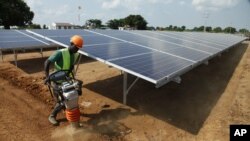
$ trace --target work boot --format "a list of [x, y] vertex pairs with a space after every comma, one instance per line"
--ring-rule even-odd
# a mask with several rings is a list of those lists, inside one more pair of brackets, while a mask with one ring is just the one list
[[50, 123], [51, 123], [55, 126], [58, 126], [59, 124], [60, 123], [56, 120], [55, 116], [51, 115], [50, 115], [48, 119]]

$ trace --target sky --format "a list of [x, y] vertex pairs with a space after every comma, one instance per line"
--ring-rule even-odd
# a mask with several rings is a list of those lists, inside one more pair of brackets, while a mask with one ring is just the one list
[[52, 22], [66, 22], [81, 25], [83, 25], [87, 19], [101, 19], [104, 25], [108, 20], [124, 18], [131, 14], [139, 14], [144, 17], [148, 24], [148, 26], [155, 26], [166, 27], [170, 25], [182, 26], [183, 25], [190, 29], [204, 25], [215, 27], [219, 26], [223, 28], [230, 26], [234, 27], [237, 29], [245, 28], [250, 30], [250, 0], [24, 0], [35, 14], [33, 21], [33, 23], [50, 26]]

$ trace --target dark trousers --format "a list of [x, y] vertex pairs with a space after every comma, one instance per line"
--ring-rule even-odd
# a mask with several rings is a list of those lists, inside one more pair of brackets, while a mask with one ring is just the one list
[[50, 115], [51, 116], [52, 116], [56, 117], [59, 112], [63, 109], [65, 109], [65, 106], [64, 105], [60, 103], [56, 103], [53, 110], [52, 111]]
[[51, 116], [52, 116], [56, 117], [59, 112], [63, 109], [65, 109], [65, 105], [64, 104], [61, 100], [62, 100], [62, 94], [55, 88], [59, 88], [56, 86], [58, 85], [52, 84], [54, 88], [53, 87], [53, 92], [54, 98], [56, 102], [56, 103], [53, 110], [52, 111], [50, 115]]

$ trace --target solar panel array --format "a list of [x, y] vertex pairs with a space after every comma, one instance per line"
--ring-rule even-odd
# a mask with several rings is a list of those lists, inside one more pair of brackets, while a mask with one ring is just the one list
[[9, 49], [22, 49], [29, 48], [40, 47], [38, 48], [45, 46], [49, 46], [53, 44], [54, 44], [44, 39], [37, 37], [32, 36], [32, 35], [25, 30], [0, 30], [0, 49], [4, 50]]
[[245, 40], [245, 38], [226, 34], [203, 33], [183, 32], [171, 32], [149, 31], [130, 31], [108, 30], [32, 30], [27, 32], [29, 32], [41, 38], [44, 38], [65, 47], [69, 46], [69, 41], [70, 37], [76, 34], [81, 35], [84, 39], [84, 47], [79, 51], [83, 54], [91, 57], [129, 73], [153, 83], [158, 87], [174, 79], [187, 71], [200, 64], [205, 62], [218, 54], [235, 45]]

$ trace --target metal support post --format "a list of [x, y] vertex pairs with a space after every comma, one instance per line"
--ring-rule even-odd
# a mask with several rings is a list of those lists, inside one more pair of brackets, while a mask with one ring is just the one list
[[3, 62], [3, 52], [0, 48], [0, 52], [2, 60]]
[[74, 75], [76, 75], [78, 69], [82, 56], [83, 55], [79, 54], [80, 55], [77, 62], [77, 66], [74, 72]]
[[181, 77], [177, 76], [179, 77], [176, 77], [172, 80], [175, 82], [179, 84], [181, 83]]
[[124, 72], [123, 77], [123, 104], [127, 105], [126, 104], [127, 98], [126, 100], [127, 96], [127, 92], [128, 94], [127, 89], [127, 74], [128, 73]]
[[17, 67], [17, 55], [16, 50], [13, 50], [14, 54], [14, 58], [16, 67]]
[[40, 48], [40, 53], [43, 59], [43, 48]]
[[123, 81], [123, 104], [125, 104], [126, 106], [127, 100], [127, 96], [129, 92], [134, 85], [139, 79], [139, 77], [136, 78], [128, 88], [127, 87], [128, 83], [127, 85], [127, 72], [122, 73], [124, 74]]

